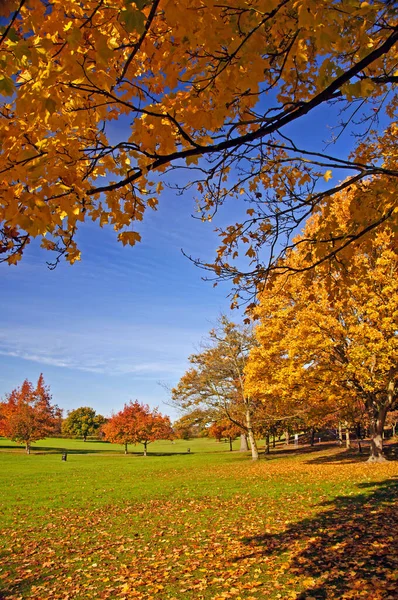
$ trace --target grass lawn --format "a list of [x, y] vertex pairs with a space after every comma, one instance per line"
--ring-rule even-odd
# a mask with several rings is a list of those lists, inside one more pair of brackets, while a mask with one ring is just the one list
[[[249, 454], [228, 451], [228, 445], [208, 439], [154, 443], [149, 448], [149, 457], [143, 458], [139, 448], [131, 447], [132, 454], [124, 456], [122, 448], [101, 442], [49, 439], [36, 443], [28, 457], [20, 446], [0, 439], [0, 600], [20, 599], [51, 600], [115, 599], [126, 600], [202, 600], [321, 599], [363, 598], [369, 600], [396, 599], [398, 586], [398, 462], [394, 460], [381, 464], [369, 464], [355, 454], [331, 445], [285, 450], [282, 446], [257, 462], [251, 462]], [[61, 461], [61, 449], [68, 449], [68, 461]]]

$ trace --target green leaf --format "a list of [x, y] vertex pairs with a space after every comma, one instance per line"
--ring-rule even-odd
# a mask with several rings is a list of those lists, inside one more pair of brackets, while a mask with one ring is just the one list
[[45, 103], [45, 110], [46, 110], [51, 114], [53, 114], [55, 112], [56, 108], [56, 102], [51, 98], [46, 98]]
[[143, 33], [145, 26], [145, 22], [146, 18], [144, 14], [139, 10], [129, 5], [126, 10], [121, 13], [121, 22], [123, 23], [126, 30], [129, 33], [137, 32], [139, 34]]
[[5, 75], [0, 75], [0, 94], [4, 96], [12, 96], [14, 92], [14, 83], [11, 78]]
[[147, 4], [148, 3], [147, 0], [128, 0], [125, 2], [126, 6], [134, 3], [139, 10], [142, 10]]
[[[7, 34], [7, 38], [11, 40], [13, 42], [18, 42], [20, 39], [16, 30], [14, 29], [16, 28], [11, 27]], [[1, 26], [0, 29], [0, 33], [3, 35], [6, 30], [6, 26]]]

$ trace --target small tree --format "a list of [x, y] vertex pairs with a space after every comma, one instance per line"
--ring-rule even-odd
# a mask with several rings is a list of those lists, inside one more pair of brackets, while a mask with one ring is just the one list
[[85, 442], [88, 435], [91, 435], [98, 431], [105, 420], [101, 415], [96, 415], [95, 409], [88, 407], [81, 407], [68, 412], [68, 414], [62, 425], [62, 432], [67, 435], [82, 437]]
[[133, 444], [142, 443], [144, 446], [144, 456], [147, 456], [147, 448], [148, 444], [156, 440], [163, 439], [170, 439], [174, 436], [169, 417], [163, 416], [155, 408], [152, 412], [148, 405], [130, 401], [130, 403], [125, 405], [123, 410], [112, 416], [106, 424], [101, 427], [106, 440], [115, 443], [123, 444], [125, 448], [125, 455], [128, 451], [128, 444]]
[[195, 437], [203, 436], [204, 433], [207, 433], [207, 426], [214, 420], [214, 416], [211, 411], [198, 408], [194, 408], [180, 417], [173, 425], [173, 429], [177, 438], [188, 440]]
[[209, 429], [209, 436], [214, 437], [217, 441], [221, 441], [222, 438], [227, 438], [229, 442], [229, 448], [232, 452], [232, 441], [242, 433], [242, 429], [233, 423], [228, 419], [224, 419], [213, 423]]
[[32, 383], [27, 380], [24, 381], [20, 388], [13, 389], [0, 404], [0, 434], [7, 438], [20, 443], [24, 443], [27, 454], [30, 454], [31, 444], [50, 435], [59, 429], [62, 413], [61, 409], [56, 405], [51, 404], [51, 395], [48, 386], [45, 385], [42, 373], [38, 380], [36, 388], [34, 388]]
[[242, 430], [249, 437], [253, 461], [258, 459], [258, 451], [255, 437], [254, 419], [257, 406], [253, 396], [248, 395], [245, 390], [245, 369], [249, 354], [254, 344], [254, 338], [250, 327], [235, 324], [222, 315], [219, 320], [217, 327], [209, 331], [209, 341], [202, 352], [190, 356], [189, 361], [192, 366], [182, 377], [176, 387], [172, 389], [172, 398], [175, 405], [184, 410], [188, 410], [194, 407], [199, 407], [211, 412], [215, 420], [228, 419]]

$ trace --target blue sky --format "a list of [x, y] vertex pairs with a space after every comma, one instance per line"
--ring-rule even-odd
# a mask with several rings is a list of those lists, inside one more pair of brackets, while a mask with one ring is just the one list
[[172, 191], [165, 191], [158, 212], [149, 211], [141, 228], [142, 242], [132, 249], [118, 244], [112, 228], [102, 228], [88, 223], [81, 228], [78, 240], [82, 253], [82, 261], [72, 266], [62, 263], [52, 272], [44, 264], [49, 255], [32, 246], [19, 266], [0, 265], [3, 284], [0, 305], [3, 321], [0, 327], [0, 397], [21, 383], [26, 378], [36, 381], [41, 371], [51, 388], [54, 401], [66, 411], [86, 404], [106, 415], [118, 410], [132, 398], [147, 403], [174, 417], [178, 415], [165, 403], [169, 395], [159, 383], [175, 385], [188, 366], [187, 358], [198, 346], [221, 312], [228, 311], [227, 286], [214, 288], [201, 280], [203, 272], [193, 266], [181, 253], [181, 248], [195, 256], [212, 258], [217, 242], [214, 226], [191, 218], [194, 205], [189, 197], [176, 197]]
[[[206, 223], [191, 218], [195, 203], [189, 193], [182, 197], [167, 189], [162, 194], [158, 212], [148, 211], [139, 229], [143, 242], [132, 248], [116, 243], [116, 235], [111, 227], [100, 229], [96, 224], [88, 223], [82, 226], [77, 240], [82, 253], [82, 261], [72, 266], [62, 263], [52, 272], [44, 263], [52, 257], [32, 244], [21, 263], [14, 268], [1, 263], [2, 290], [0, 308], [3, 319], [0, 329], [0, 397], [22, 383], [25, 378], [36, 381], [41, 371], [51, 388], [54, 401], [66, 411], [82, 406], [91, 406], [104, 415], [120, 410], [125, 402], [134, 399], [159, 407], [162, 412], [176, 418], [177, 414], [167, 403], [169, 394], [159, 383], [174, 386], [188, 367], [188, 355], [194, 352], [221, 312], [228, 312], [230, 302], [227, 296], [230, 290], [227, 283], [216, 288], [201, 279], [204, 274], [181, 254], [181, 248], [194, 257], [211, 260], [218, 244], [214, 228], [220, 222]], [[322, 140], [330, 139], [331, 133], [327, 126], [337, 116], [331, 107], [310, 114], [303, 123], [292, 125], [287, 133], [303, 141], [303, 146], [315, 150], [325, 149]], [[235, 221], [235, 213], [241, 211], [231, 200], [218, 217], [229, 222]], [[327, 150], [345, 156], [352, 140], [340, 138], [337, 148], [333, 147]], [[335, 180], [344, 177], [349, 173], [334, 174]], [[232, 318], [239, 321], [240, 314], [234, 311]]]

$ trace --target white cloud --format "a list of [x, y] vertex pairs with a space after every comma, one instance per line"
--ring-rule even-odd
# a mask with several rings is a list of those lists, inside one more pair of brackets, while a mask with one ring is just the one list
[[155, 379], [166, 374], [175, 377], [183, 372], [188, 354], [192, 352], [193, 345], [197, 340], [198, 333], [194, 331], [180, 330], [170, 327], [151, 327], [123, 326], [117, 325], [100, 328], [89, 325], [82, 327], [79, 331], [65, 328], [21, 327], [0, 328], [0, 355], [13, 357], [34, 362], [39, 364], [74, 370], [111, 375], [132, 375]]

